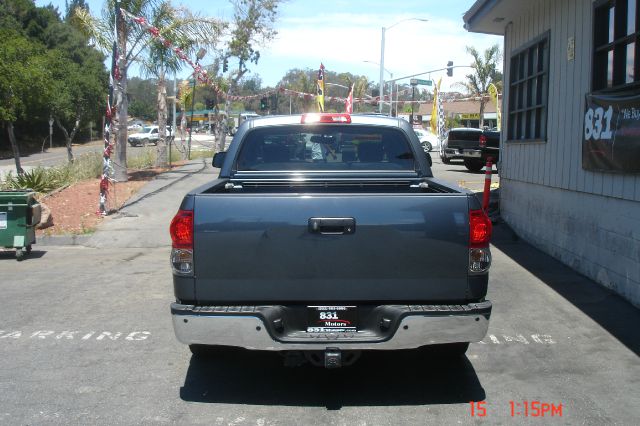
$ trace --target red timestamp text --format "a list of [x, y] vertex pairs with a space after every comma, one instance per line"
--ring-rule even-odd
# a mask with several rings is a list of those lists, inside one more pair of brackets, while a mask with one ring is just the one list
[[[513, 417], [563, 417], [563, 403], [552, 403], [535, 400], [532, 401], [525, 400], [521, 401], [509, 401], [509, 414]], [[486, 417], [488, 413], [486, 401], [470, 401], [470, 413], [472, 417]]]

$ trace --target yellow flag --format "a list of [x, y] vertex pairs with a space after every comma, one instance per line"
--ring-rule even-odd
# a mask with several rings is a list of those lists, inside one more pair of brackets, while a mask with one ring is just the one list
[[317, 88], [317, 94], [316, 101], [317, 99], [318, 112], [324, 112], [324, 72], [325, 68], [323, 64], [321, 63], [318, 73]]
[[438, 98], [440, 95], [440, 91], [441, 77], [434, 89], [434, 97], [432, 110], [431, 115], [430, 126], [432, 133], [437, 134], [438, 112], [437, 103], [438, 105]]
[[496, 106], [497, 126], [498, 131], [500, 131], [501, 127], [501, 114], [498, 96], [498, 92], [496, 87], [492, 82], [488, 87], [488, 91], [493, 102], [494, 102]]

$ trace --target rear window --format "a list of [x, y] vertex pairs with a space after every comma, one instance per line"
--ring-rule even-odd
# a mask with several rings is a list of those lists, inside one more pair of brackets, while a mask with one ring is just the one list
[[482, 131], [478, 130], [477, 131], [469, 130], [450, 130], [448, 137], [449, 140], [472, 141], [478, 141]]
[[317, 125], [311, 126], [294, 125], [258, 128], [247, 133], [236, 161], [236, 171], [292, 170], [415, 170], [414, 156], [407, 138], [399, 129], [380, 127], [349, 125]]

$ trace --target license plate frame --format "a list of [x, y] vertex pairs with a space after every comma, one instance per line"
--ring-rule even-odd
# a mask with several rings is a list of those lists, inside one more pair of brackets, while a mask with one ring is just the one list
[[307, 327], [306, 331], [310, 333], [335, 332], [357, 332], [357, 306], [341, 306], [319, 305], [307, 306]]

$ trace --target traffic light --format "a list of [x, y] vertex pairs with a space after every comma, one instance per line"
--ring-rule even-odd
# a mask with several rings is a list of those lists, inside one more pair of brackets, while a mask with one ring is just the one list
[[223, 62], [223, 71], [225, 74], [228, 70], [228, 60], [226, 57]]
[[262, 97], [260, 101], [260, 110], [264, 111], [268, 109], [268, 98], [266, 97]]
[[447, 66], [447, 74], [449, 77], [453, 76], [453, 61], [448, 61]]

